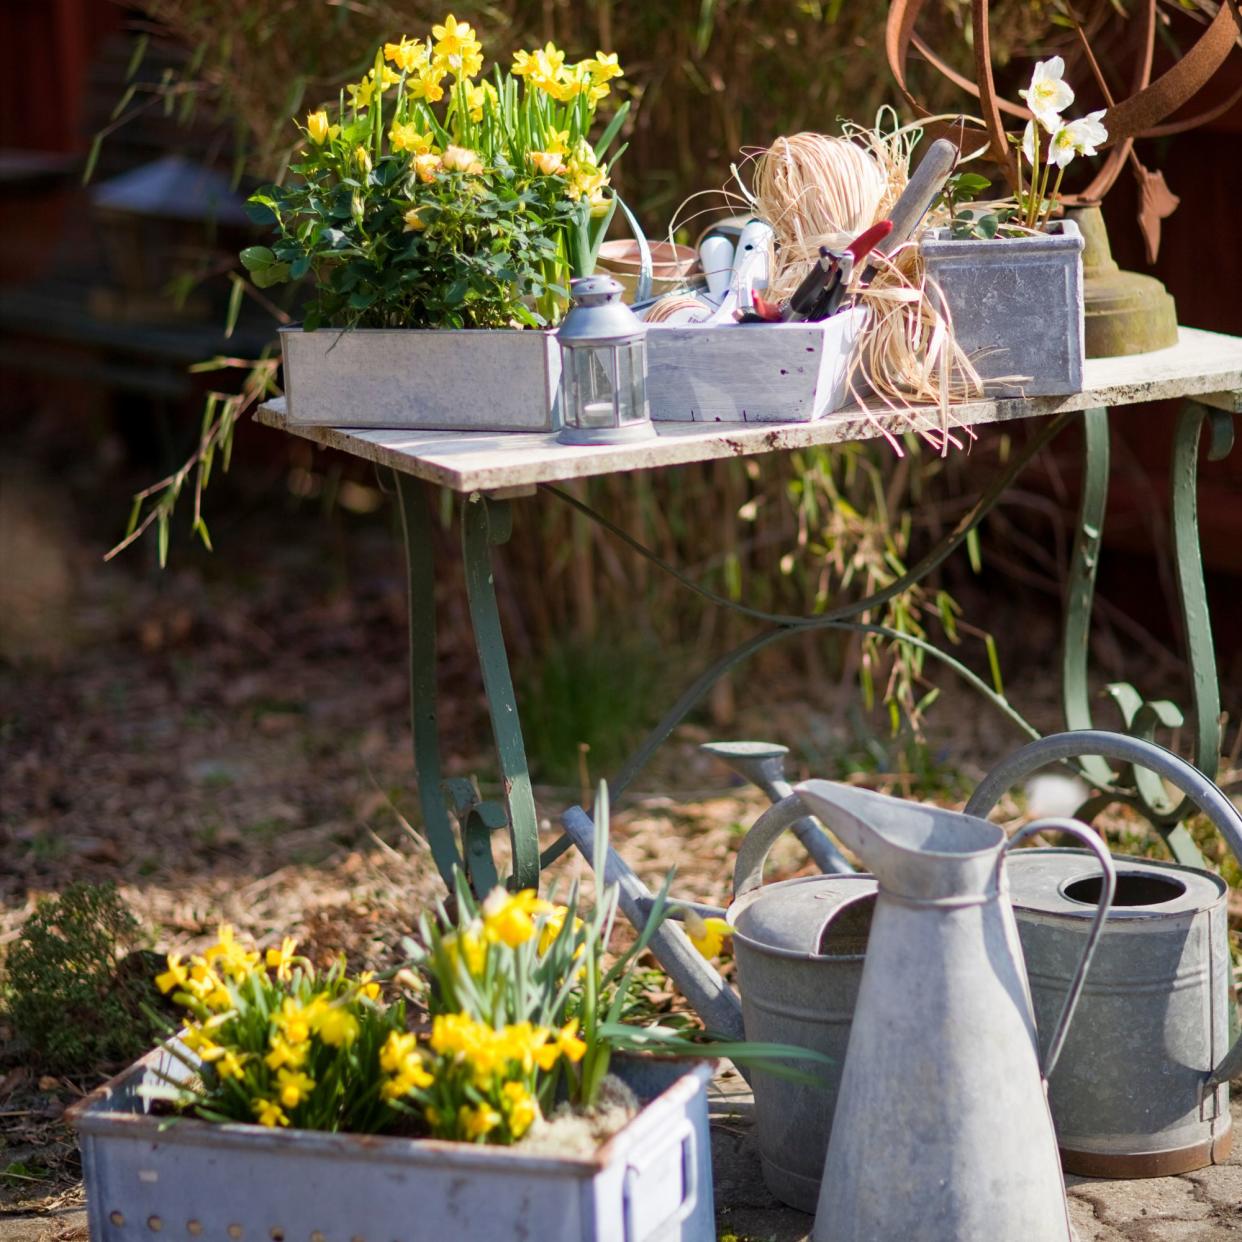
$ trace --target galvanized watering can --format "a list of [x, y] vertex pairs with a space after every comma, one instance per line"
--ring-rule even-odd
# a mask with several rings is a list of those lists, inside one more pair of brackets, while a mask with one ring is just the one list
[[[1114, 875], [1108, 852], [1093, 832], [1070, 820], [1040, 821], [1007, 841], [1003, 829], [984, 820], [820, 780], [796, 786], [802, 802], [860, 857], [878, 881], [878, 892], [815, 1218], [814, 1242], [947, 1242], [1071, 1242], [1071, 1229], [1045, 1084], [1058, 1056], [1112, 897]], [[1104, 875], [1093, 924], [1041, 1066], [1034, 1017], [1006, 880], [1006, 851], [1025, 836], [1052, 827], [1079, 837], [1097, 858]]]
[[[1131, 1178], [1184, 1172], [1226, 1159], [1232, 1143], [1227, 1080], [1242, 1072], [1242, 1038], [1229, 1045], [1236, 1021], [1227, 939], [1227, 886], [1219, 877], [1202, 870], [1143, 859], [1117, 858], [1117, 893], [1074, 1022], [1048, 1087], [1064, 1169], [1082, 1175]], [[1040, 849], [1016, 852], [1009, 859], [1010, 890], [1044, 1048], [1047, 1024], [1091, 925], [1098, 891], [1087, 857], [1075, 850]], [[985, 816], [1004, 791], [1051, 761], [1091, 754], [1135, 765], [1168, 781], [1211, 821], [1236, 858], [1242, 859], [1242, 816], [1221, 789], [1184, 760], [1152, 742], [1103, 732], [1085, 731], [1035, 741], [1008, 758], [983, 780], [966, 811]]]
[[761, 887], [763, 864], [775, 840], [787, 828], [794, 828], [806, 812], [801, 800], [792, 796], [773, 807], [757, 820], [743, 841], [734, 871], [734, 900], [725, 916], [734, 930], [734, 949], [746, 1039], [789, 1043], [814, 1049], [833, 1059], [821, 1091], [754, 1069], [752, 1075], [758, 1144], [765, 1183], [777, 1198], [805, 1212], [814, 1213], [851, 1027], [878, 888], [873, 876], [840, 874], [806, 877]]
[[[1225, 1161], [1232, 1147], [1227, 1078], [1242, 1070], [1242, 1038], [1229, 1047], [1231, 995], [1226, 883], [1209, 872], [1150, 860], [1118, 857], [1116, 896], [1062, 1057], [1050, 1081], [1050, 1101], [1065, 1170], [1088, 1176], [1122, 1178], [1170, 1175]], [[1009, 861], [1010, 889], [1038, 1020], [1045, 1021], [1078, 957], [1098, 901], [1099, 883], [1084, 852], [1068, 849], [1019, 850]]]
[[[877, 887], [873, 877], [851, 873], [807, 877], [761, 887], [763, 866], [774, 842], [786, 829], [802, 835], [809, 829], [844, 863], [798, 797], [789, 795], [765, 812], [749, 830], [740, 848], [734, 869], [734, 900], [726, 914], [734, 930], [734, 949], [741, 1000], [692, 946], [678, 922], [666, 922], [655, 933], [650, 947], [711, 1030], [748, 1040], [794, 1044], [824, 1053], [833, 1063], [822, 1071], [822, 1090], [755, 1069], [741, 1069], [753, 1086], [758, 1144], [765, 1183], [777, 1198], [808, 1213], [814, 1212], [863, 964], [869, 924]], [[611, 848], [604, 863], [605, 883], [618, 883], [622, 910], [639, 927], [651, 909], [652, 894]], [[576, 808], [562, 819], [568, 833], [593, 866], [593, 824], [583, 811]], [[690, 904], [701, 914], [726, 915], [721, 909]]]

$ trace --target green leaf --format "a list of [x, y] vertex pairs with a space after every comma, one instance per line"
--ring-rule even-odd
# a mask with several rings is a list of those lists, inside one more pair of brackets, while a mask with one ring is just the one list
[[243, 266], [252, 273], [268, 268], [276, 262], [276, 257], [272, 249], [266, 246], [257, 245], [245, 248], [239, 253], [239, 258]]
[[92, 177], [101, 151], [104, 134], [100, 132], [93, 137], [82, 176], [82, 184], [88, 184]]
[[226, 314], [225, 329], [225, 339], [231, 338], [235, 329], [239, 315], [244, 293], [244, 282], [234, 273], [230, 273], [230, 279], [232, 283]]

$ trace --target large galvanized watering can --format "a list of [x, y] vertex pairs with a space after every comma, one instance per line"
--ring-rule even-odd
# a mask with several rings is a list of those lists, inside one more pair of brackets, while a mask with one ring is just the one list
[[[1232, 1143], [1227, 1080], [1242, 1072], [1242, 1039], [1229, 1040], [1236, 1023], [1227, 938], [1227, 887], [1221, 878], [1203, 870], [1138, 858], [1117, 858], [1117, 893], [1069, 1036], [1048, 1087], [1064, 1169], [1082, 1175], [1131, 1178], [1183, 1172], [1226, 1160]], [[1015, 853], [1009, 860], [1010, 888], [1041, 1037], [1088, 933], [1098, 892], [1088, 859], [1074, 849], [1037, 849]], [[966, 810], [985, 816], [1005, 790], [1053, 760], [1092, 754], [1134, 765], [1168, 781], [1211, 821], [1236, 858], [1242, 860], [1242, 814], [1213, 782], [1175, 754], [1145, 740], [1092, 731], [1035, 741], [1004, 761], [979, 785]]]
[[[1064, 1040], [1091, 956], [1109, 908], [1115, 879], [1109, 854], [1094, 833], [1073, 821], [1040, 821], [1006, 841], [1004, 830], [984, 820], [823, 781], [808, 781], [796, 787], [802, 802], [859, 856], [878, 881], [878, 892], [816, 1213], [814, 1242], [946, 1242], [998, 1242], [1070, 1242], [1072, 1235], [1045, 1084]], [[1104, 873], [1092, 930], [1041, 1068], [1033, 1011], [1006, 881], [1005, 854], [1011, 844], [1050, 826], [1077, 836], [1097, 858]]]

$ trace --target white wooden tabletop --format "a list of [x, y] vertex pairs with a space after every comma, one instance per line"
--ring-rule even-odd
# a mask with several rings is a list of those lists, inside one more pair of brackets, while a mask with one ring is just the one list
[[[581, 447], [560, 445], [554, 433], [503, 433], [290, 426], [283, 397], [262, 405], [255, 415], [259, 422], [463, 493], [529, 488], [540, 483], [858, 440], [940, 426], [941, 412], [930, 406], [914, 415], [876, 408], [846, 408], [809, 423], [747, 425], [729, 424], [656, 423], [658, 435], [650, 440], [624, 445]], [[1183, 327], [1175, 347], [1140, 355], [1086, 360], [1083, 391], [1070, 396], [978, 401], [949, 407], [950, 426], [967, 427], [1104, 406], [1109, 407], [1187, 396], [1200, 397], [1207, 404], [1235, 411], [1242, 409], [1242, 339]]]

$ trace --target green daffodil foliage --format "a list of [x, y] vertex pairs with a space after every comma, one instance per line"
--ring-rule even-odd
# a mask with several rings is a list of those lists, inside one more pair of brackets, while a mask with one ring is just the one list
[[276, 241], [242, 251], [241, 260], [259, 288], [310, 277], [315, 289], [305, 313], [304, 327], [540, 327], [556, 323], [566, 306], [569, 277], [589, 273], [616, 204], [607, 175], [620, 150], [608, 158], [629, 106], [623, 103], [596, 141], [590, 140], [598, 108], [621, 73], [616, 56], [603, 53], [570, 65], [555, 46], [516, 54], [511, 68], [482, 79], [483, 50], [472, 28], [449, 15], [427, 41], [403, 37], [378, 49], [369, 74], [342, 90], [336, 105], [311, 112], [299, 126], [305, 141], [284, 185], [263, 187], [248, 202], [254, 220], [274, 226]]

